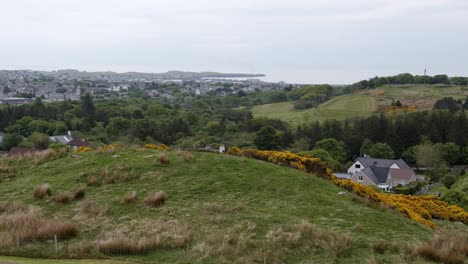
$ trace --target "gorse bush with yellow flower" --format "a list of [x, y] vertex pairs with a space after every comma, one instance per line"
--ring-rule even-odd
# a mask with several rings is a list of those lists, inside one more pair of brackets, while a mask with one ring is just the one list
[[271, 162], [280, 165], [295, 168], [316, 175], [321, 178], [328, 180], [334, 184], [343, 188], [359, 196], [369, 199], [375, 203], [384, 205], [399, 212], [405, 216], [417, 222], [421, 223], [435, 229], [435, 224], [430, 220], [437, 219], [455, 221], [459, 221], [468, 224], [468, 213], [460, 207], [453, 205], [447, 203], [434, 196], [423, 196], [397, 195], [379, 192], [367, 186], [352, 181], [348, 179], [342, 180], [337, 179], [333, 172], [320, 159], [311, 157], [304, 157], [287, 151], [283, 152], [279, 151], [265, 151], [253, 149], [244, 149], [242, 150], [237, 147], [230, 147], [226, 153], [232, 155], [248, 157]]
[[99, 148], [98, 147], [98, 151], [103, 152], [110, 152], [122, 149], [122, 146], [119, 144], [108, 144], [110, 145], [103, 146]]
[[167, 145], [163, 144], [158, 145], [154, 144], [145, 144], [144, 147], [146, 149], [150, 149], [166, 151], [170, 149], [169, 148]]
[[80, 153], [85, 152], [89, 152], [94, 151], [94, 149], [89, 147], [82, 146], [80, 147], [76, 150], [76, 151]]

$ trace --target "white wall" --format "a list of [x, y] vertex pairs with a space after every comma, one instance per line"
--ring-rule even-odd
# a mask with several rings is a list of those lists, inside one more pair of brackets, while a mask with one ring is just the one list
[[[352, 176], [353, 175], [359, 172], [363, 169], [364, 169], [364, 166], [358, 161], [356, 161], [352, 166], [348, 168], [347, 173]], [[360, 168], [356, 168], [356, 165], [360, 166], [358, 167]]]

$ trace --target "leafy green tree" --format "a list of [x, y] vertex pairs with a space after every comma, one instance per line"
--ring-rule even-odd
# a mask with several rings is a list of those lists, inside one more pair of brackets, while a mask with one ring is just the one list
[[441, 181], [448, 189], [450, 189], [452, 185], [456, 182], [457, 179], [456, 176], [455, 176], [451, 174], [448, 174], [442, 178]]
[[83, 118], [83, 128], [84, 130], [88, 130], [92, 128], [95, 124], [95, 120], [96, 110], [93, 99], [92, 95], [88, 92], [83, 96], [81, 97], [80, 108], [81, 115]]
[[269, 150], [276, 149], [280, 147], [280, 138], [277, 132], [274, 128], [267, 126], [269, 127], [264, 127], [255, 134], [254, 143], [257, 147], [258, 149], [265, 150]]
[[414, 146], [409, 148], [402, 153], [402, 159], [406, 161], [408, 163], [416, 163], [416, 156], [417, 146]]
[[28, 139], [34, 146], [35, 148], [40, 149], [47, 149], [50, 143], [49, 138], [46, 134], [37, 132], [34, 132]]
[[384, 143], [375, 143], [377, 144], [373, 144], [369, 151], [369, 155], [374, 158], [393, 159], [395, 155], [392, 149], [388, 144]]
[[449, 80], [448, 76], [444, 74], [439, 74], [441, 75], [437, 75], [433, 76], [432, 81], [433, 84], [448, 84], [450, 83]]
[[370, 155], [370, 151], [373, 145], [373, 142], [367, 138], [363, 140], [363, 142], [360, 149], [360, 156], [365, 155]]
[[347, 148], [344, 142], [336, 140], [337, 139], [331, 138], [327, 138], [322, 140], [321, 140], [316, 143], [314, 149], [321, 149], [325, 150], [336, 160], [342, 163], [346, 162], [347, 156]]
[[441, 155], [443, 160], [444, 160], [449, 164], [451, 165], [456, 163], [460, 158], [461, 151], [459, 146], [453, 143], [449, 142], [444, 144], [440, 143], [435, 144], [434, 147], [439, 151]]
[[131, 120], [123, 117], [115, 117], [111, 118], [109, 123], [106, 128], [108, 133], [108, 134], [116, 136], [118, 135], [127, 134], [128, 130], [132, 127], [132, 123]]
[[7, 151], [14, 147], [18, 146], [23, 140], [23, 139], [20, 135], [12, 133], [10, 134], [6, 134], [2, 143], [1, 146], [3, 150], [7, 150]]
[[433, 181], [438, 181], [441, 176], [445, 174], [444, 170], [446, 169], [442, 156], [439, 149], [428, 143], [422, 145], [418, 145], [416, 152], [416, 161], [419, 166], [426, 168], [431, 175]]

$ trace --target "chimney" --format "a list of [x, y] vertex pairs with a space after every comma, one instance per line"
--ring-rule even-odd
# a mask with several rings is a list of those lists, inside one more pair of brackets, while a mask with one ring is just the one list
[[67, 133], [69, 137], [73, 136], [71, 134], [71, 132], [72, 131], [68, 130], [68, 133]]

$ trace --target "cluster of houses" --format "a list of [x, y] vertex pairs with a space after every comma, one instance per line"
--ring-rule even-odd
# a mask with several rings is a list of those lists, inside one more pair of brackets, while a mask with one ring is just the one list
[[378, 159], [365, 155], [365, 156], [357, 158], [351, 166], [347, 169], [347, 174], [336, 174], [340, 178], [346, 178], [359, 183], [369, 186], [376, 186], [383, 191], [387, 192], [398, 186], [405, 186], [417, 181], [424, 180], [423, 176], [418, 176], [414, 170], [402, 159], [395, 160], [389, 159]]

